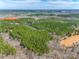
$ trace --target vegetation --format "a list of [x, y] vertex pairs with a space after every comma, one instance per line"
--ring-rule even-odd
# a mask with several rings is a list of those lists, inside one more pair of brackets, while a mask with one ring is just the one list
[[60, 14], [56, 16], [65, 17], [74, 17], [79, 18], [79, 14]]
[[9, 32], [11, 33], [10, 34], [13, 38], [17, 38], [21, 39], [20, 42], [21, 40], [21, 45], [23, 45], [23, 46], [28, 48], [29, 49], [30, 49], [39, 54], [40, 54], [44, 53], [48, 51], [47, 43], [51, 38], [51, 37], [48, 33], [47, 31], [35, 30], [29, 28], [25, 26], [15, 26], [13, 30]]
[[48, 33], [53, 33], [54, 32], [58, 35], [64, 35], [64, 34], [73, 32], [73, 28], [74, 30], [73, 26], [74, 24], [74, 26], [78, 24], [78, 20], [74, 20], [76, 21], [72, 20], [73, 21], [70, 20], [61, 19], [55, 18], [43, 19], [35, 20], [31, 18], [23, 18], [19, 19], [11, 21], [3, 21], [5, 20], [0, 21], [0, 25], [1, 23], [0, 28], [0, 32], [9, 32], [10, 36], [12, 36], [14, 40], [16, 37], [21, 43], [22, 46], [31, 50], [35, 52], [36, 53], [40, 54], [40, 55], [49, 51], [49, 49], [47, 45], [47, 43], [50, 42], [48, 41], [52, 39], [51, 35]]
[[54, 16], [54, 14], [50, 13], [36, 13], [28, 15], [29, 16]]
[[15, 48], [11, 47], [8, 43], [4, 42], [4, 41], [0, 36], [0, 54], [6, 54], [7, 55], [12, 54], [12, 55], [16, 53], [16, 52]]
[[48, 20], [41, 21], [43, 20], [40, 20], [32, 24], [32, 26], [38, 29], [50, 31], [48, 32], [54, 32], [58, 35], [63, 35], [69, 32], [71, 33], [73, 30], [72, 24], [73, 25], [76, 23], [69, 23], [65, 21], [61, 20], [63, 21], [58, 20], [60, 21], [54, 20], [53, 21], [51, 20], [46, 21]]

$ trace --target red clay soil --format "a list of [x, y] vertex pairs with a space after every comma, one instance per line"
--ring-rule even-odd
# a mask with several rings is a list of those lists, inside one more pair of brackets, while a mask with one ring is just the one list
[[16, 20], [18, 18], [0, 18], [0, 20]]

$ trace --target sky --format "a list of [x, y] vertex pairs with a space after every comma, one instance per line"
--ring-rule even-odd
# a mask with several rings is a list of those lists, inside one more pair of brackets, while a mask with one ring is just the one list
[[31, 9], [79, 9], [79, 0], [0, 0], [0, 9], [24, 9], [22, 10], [26, 9], [24, 10]]

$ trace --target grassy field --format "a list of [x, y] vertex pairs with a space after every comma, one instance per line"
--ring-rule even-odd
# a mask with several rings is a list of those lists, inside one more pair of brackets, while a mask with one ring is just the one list
[[[53, 39], [52, 35], [50, 35], [50, 33], [54, 33], [55, 31], [56, 35], [58, 35], [63, 36], [64, 34], [71, 33], [74, 31], [74, 27], [73, 26], [77, 27], [79, 23], [78, 21], [79, 21], [79, 20], [71, 20], [62, 19], [54, 18], [44, 19], [40, 19], [36, 20], [31, 18], [21, 18], [13, 21], [12, 19], [12, 21], [8, 20], [9, 21], [5, 20], [1, 20], [0, 23], [0, 31], [1, 33], [5, 32], [9, 32], [10, 36], [14, 38], [13, 39], [17, 38], [20, 42], [22, 47], [23, 46], [25, 48], [27, 48], [38, 54], [40, 54], [40, 55], [49, 51], [49, 49], [47, 45], [48, 42]], [[7, 50], [11, 51], [9, 50], [13, 48], [11, 48]], [[12, 53], [14, 53], [13, 51]], [[14, 52], [14, 49], [13, 50]]]

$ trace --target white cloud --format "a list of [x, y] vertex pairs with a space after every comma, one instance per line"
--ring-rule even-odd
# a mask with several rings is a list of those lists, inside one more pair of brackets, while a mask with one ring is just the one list
[[[75, 9], [73, 8], [78, 9], [79, 9], [79, 2], [75, 2], [71, 0], [0, 0], [0, 9]], [[76, 1], [77, 1], [78, 0], [76, 0]], [[69, 2], [70, 1], [72, 2]]]

